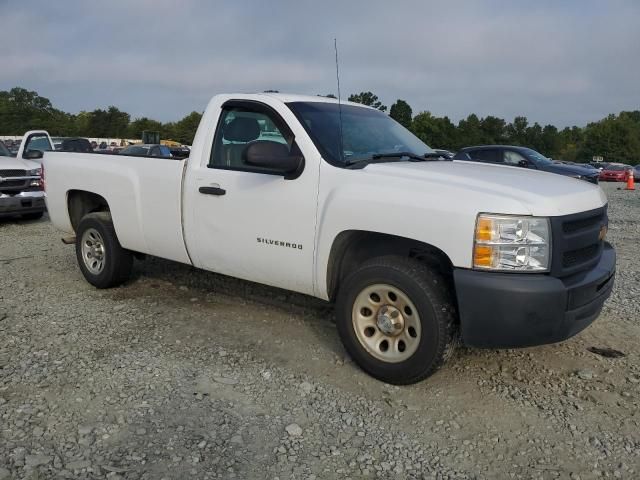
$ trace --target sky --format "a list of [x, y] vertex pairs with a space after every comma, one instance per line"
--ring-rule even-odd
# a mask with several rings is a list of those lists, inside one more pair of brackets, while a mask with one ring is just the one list
[[334, 37], [338, 43], [342, 97], [362, 91], [374, 91], [387, 106], [401, 98], [411, 104], [414, 114], [427, 110], [438, 116], [448, 115], [455, 122], [471, 113], [499, 116], [510, 121], [517, 115], [525, 115], [530, 121], [560, 126], [582, 125], [619, 111], [640, 109], [640, 0], [543, 0], [529, 1], [453, 0], [339, 1], [329, 0], [211, 1], [201, 0], [0, 0], [0, 91], [20, 85], [50, 99], [56, 107], [71, 113], [114, 105], [136, 118], [144, 116], [163, 121], [175, 121], [192, 111], [203, 111], [210, 97], [218, 93], [259, 92], [267, 89], [306, 94], [337, 94]]

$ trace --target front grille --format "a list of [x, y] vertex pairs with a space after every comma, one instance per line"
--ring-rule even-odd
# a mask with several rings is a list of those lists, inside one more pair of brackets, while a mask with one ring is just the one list
[[562, 260], [562, 264], [563, 268], [570, 268], [580, 264], [591, 260], [599, 254], [600, 248], [598, 244], [594, 244], [589, 246], [582, 248], [565, 252], [563, 254]]
[[27, 171], [25, 170], [12, 170], [9, 169], [5, 170], [0, 170], [0, 177], [16, 177], [27, 176]]
[[600, 212], [595, 215], [580, 219], [570, 221], [566, 221], [562, 223], [562, 229], [565, 234], [571, 234], [578, 231], [590, 228], [596, 225], [600, 227], [605, 212]]
[[598, 262], [602, 253], [604, 243], [600, 238], [602, 227], [607, 225], [608, 221], [605, 207], [581, 213], [551, 218], [552, 236], [552, 256], [551, 275], [558, 277], [569, 276], [591, 268]]
[[9, 180], [5, 179], [5, 180], [0, 182], [0, 188], [19, 187], [23, 187], [26, 183], [26, 181], [22, 179], [18, 180]]

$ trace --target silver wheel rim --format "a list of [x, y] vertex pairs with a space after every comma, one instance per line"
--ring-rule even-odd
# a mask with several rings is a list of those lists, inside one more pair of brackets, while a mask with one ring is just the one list
[[402, 290], [387, 284], [375, 284], [365, 288], [359, 293], [354, 302], [352, 312], [352, 324], [358, 340], [362, 346], [373, 356], [382, 361], [390, 363], [398, 363], [406, 360], [414, 354], [420, 342], [421, 336], [421, 323], [417, 309], [412, 301]]
[[89, 228], [83, 233], [81, 241], [81, 250], [82, 256], [85, 266], [92, 274], [97, 275], [101, 273], [104, 268], [105, 254], [104, 240], [100, 233], [95, 228]]

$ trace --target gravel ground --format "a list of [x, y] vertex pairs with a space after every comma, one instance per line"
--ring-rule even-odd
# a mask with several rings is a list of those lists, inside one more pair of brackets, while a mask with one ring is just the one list
[[[36, 222], [4, 221], [0, 225], [0, 479], [89, 478], [127, 479], [236, 478], [302, 479], [363, 478], [572, 478], [640, 478], [640, 257], [637, 250], [640, 231], [640, 192], [619, 191], [616, 184], [604, 184], [610, 200], [610, 235], [619, 255], [616, 289], [597, 322], [583, 333], [562, 344], [518, 350], [491, 351], [462, 348], [438, 374], [412, 387], [393, 387], [371, 379], [355, 367], [340, 345], [328, 305], [310, 298], [228, 278], [157, 259], [136, 263], [134, 279], [121, 288], [99, 292], [84, 281], [75, 263], [73, 247], [63, 245], [47, 220]], [[593, 346], [614, 348], [626, 354], [621, 358], [605, 358], [587, 350]]]

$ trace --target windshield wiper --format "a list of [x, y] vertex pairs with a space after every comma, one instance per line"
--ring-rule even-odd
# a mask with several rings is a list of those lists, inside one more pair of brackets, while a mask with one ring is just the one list
[[392, 152], [388, 153], [383, 153], [375, 154], [368, 158], [351, 160], [345, 163], [345, 168], [362, 168], [367, 165], [373, 163], [382, 163], [392, 161], [398, 161], [404, 158], [408, 158], [409, 160], [414, 162], [421, 161], [433, 161], [441, 157], [440, 155], [434, 152], [425, 153], [424, 156], [417, 155], [411, 152]]

